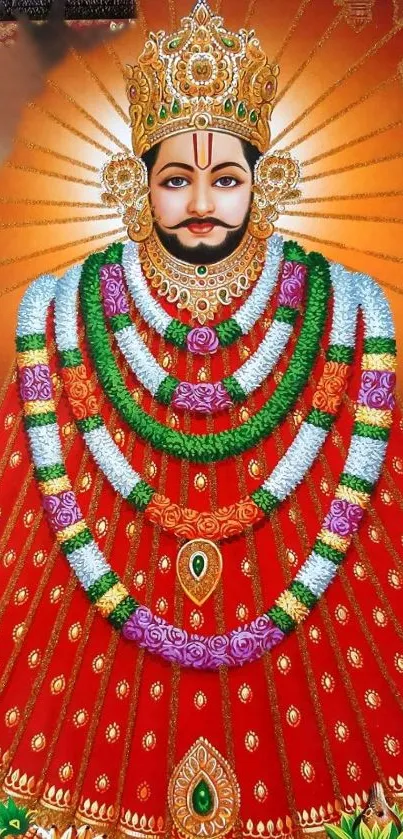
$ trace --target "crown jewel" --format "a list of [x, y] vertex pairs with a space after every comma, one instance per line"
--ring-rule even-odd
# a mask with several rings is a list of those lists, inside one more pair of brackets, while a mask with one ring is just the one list
[[191, 15], [182, 19], [178, 31], [168, 36], [165, 32], [150, 33], [137, 64], [126, 68], [127, 91], [130, 103], [133, 150], [138, 157], [170, 134], [191, 130], [212, 129], [226, 131], [249, 141], [263, 153], [268, 149], [270, 137], [269, 121], [277, 85], [278, 67], [269, 63], [254, 32], [242, 29], [235, 33], [225, 29], [222, 18], [214, 14], [203, 0], [198, 1]]

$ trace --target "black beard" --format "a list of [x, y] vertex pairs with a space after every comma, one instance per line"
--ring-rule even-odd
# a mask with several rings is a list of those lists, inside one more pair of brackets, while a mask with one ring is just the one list
[[154, 221], [154, 228], [164, 248], [175, 258], [188, 264], [203, 264], [207, 265], [216, 263], [225, 259], [233, 253], [241, 242], [246, 232], [249, 220], [249, 210], [240, 228], [228, 231], [222, 243], [218, 245], [209, 245], [201, 243], [194, 247], [189, 247], [182, 244], [176, 234], [169, 234], [162, 230], [158, 223]]

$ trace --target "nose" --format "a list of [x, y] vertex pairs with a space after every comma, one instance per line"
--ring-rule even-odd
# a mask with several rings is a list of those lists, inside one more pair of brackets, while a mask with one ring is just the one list
[[202, 176], [194, 180], [190, 199], [187, 208], [189, 215], [191, 215], [203, 217], [214, 213], [215, 204], [214, 204], [212, 187], [207, 179]]

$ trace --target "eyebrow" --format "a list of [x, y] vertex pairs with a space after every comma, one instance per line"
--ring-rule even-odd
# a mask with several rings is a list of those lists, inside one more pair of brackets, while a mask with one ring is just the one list
[[158, 175], [163, 171], [168, 168], [171, 167], [181, 168], [191, 172], [193, 172], [195, 168], [187, 164], [179, 162], [171, 162], [166, 164], [157, 172], [157, 176]]
[[[187, 171], [192, 172], [194, 171], [194, 167], [184, 163], [178, 162], [171, 162], [164, 165], [157, 173], [158, 176], [162, 172], [168, 168], [172, 167], [181, 168]], [[211, 170], [211, 173], [215, 173], [221, 169], [232, 166], [235, 167], [240, 168], [242, 171], [247, 172], [247, 170], [237, 162], [230, 161], [215, 165]]]
[[241, 169], [242, 171], [247, 172], [247, 171], [243, 166], [236, 162], [230, 161], [215, 165], [211, 170], [211, 173], [214, 173], [223, 168], [229, 167], [231, 166], [236, 167]]

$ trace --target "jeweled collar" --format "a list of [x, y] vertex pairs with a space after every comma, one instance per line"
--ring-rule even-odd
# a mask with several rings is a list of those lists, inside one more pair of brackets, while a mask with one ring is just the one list
[[243, 295], [255, 281], [261, 272], [265, 259], [267, 244], [247, 234], [234, 252], [224, 260], [210, 265], [192, 265], [175, 258], [164, 248], [157, 235], [154, 234], [139, 247], [139, 255], [144, 274], [154, 288], [158, 289], [158, 294], [177, 304], [178, 309], [187, 309], [192, 317], [202, 324], [213, 319], [220, 305], [229, 305], [232, 299]]

